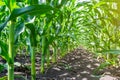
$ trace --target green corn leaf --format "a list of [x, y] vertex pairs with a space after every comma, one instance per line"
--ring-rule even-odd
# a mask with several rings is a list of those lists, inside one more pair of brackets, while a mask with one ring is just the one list
[[[31, 46], [30, 40], [29, 36], [26, 40], [26, 45]], [[30, 49], [30, 48], [29, 47], [29, 49]], [[29, 50], [28, 49], [28, 51], [29, 51]]]
[[5, 68], [3, 64], [0, 64], [0, 72], [4, 70], [4, 68]]
[[8, 17], [5, 22], [0, 24], [0, 33], [2, 31], [7, 24], [8, 20], [9, 22], [9, 17]]
[[26, 40], [26, 44], [28, 47], [28, 51], [31, 56], [32, 51], [31, 40], [30, 42], [30, 38], [29, 36]]
[[0, 1], [0, 6], [2, 6], [6, 4], [1, 0]]
[[4, 0], [4, 1], [8, 8], [9, 7], [10, 9], [10, 3], [9, 5], [10, 1], [11, 0]]
[[93, 8], [97, 8], [101, 6], [102, 5], [106, 4], [106, 3], [102, 1], [93, 6]]
[[100, 53], [105, 53], [116, 54], [120, 54], [120, 50], [103, 50], [101, 51], [97, 51]]
[[6, 5], [11, 11], [15, 8], [16, 4], [16, 0], [4, 0], [4, 1]]
[[1, 41], [0, 42], [0, 56], [5, 59], [5, 60], [9, 62], [9, 58], [8, 54], [7, 50], [8, 52], [8, 45], [5, 43]]
[[31, 32], [33, 35], [35, 33], [35, 29], [33, 24], [31, 23], [29, 23], [25, 25]]
[[57, 6], [61, 7], [67, 3], [69, 1], [67, 0], [62, 0], [60, 4]]
[[104, 2], [118, 2], [116, 3], [120, 2], [119, 0], [101, 0]]
[[3, 28], [4, 30], [4, 28], [7, 24], [8, 21], [13, 20], [19, 16], [26, 14], [31, 15], [39, 15], [44, 14], [54, 9], [52, 7], [48, 5], [42, 5], [44, 4], [40, 5], [34, 5], [22, 8], [16, 9], [13, 10], [11, 14], [4, 23], [0, 24], [0, 32], [1, 32]]
[[31, 0], [31, 3], [30, 1], [31, 5], [36, 4], [38, 4], [38, 0]]
[[30, 37], [29, 35], [26, 39], [26, 45], [29, 47], [27, 48], [30, 55], [31, 55], [32, 51], [31, 40], [30, 42]]
[[24, 32], [25, 29], [24, 22], [18, 24], [16, 29], [15, 32], [15, 42], [16, 42], [19, 35]]
[[26, 27], [30, 30], [30, 38], [31, 44], [32, 46], [36, 46], [37, 44], [36, 36], [37, 36], [35, 28], [35, 26], [31, 23], [27, 24], [26, 23]]
[[106, 62], [104, 62], [99, 65], [101, 66], [99, 66], [95, 69], [93, 73], [95, 74], [98, 73], [99, 70], [102, 69], [103, 69], [111, 64], [112, 63]]
[[16, 2], [23, 2], [27, 0], [25, 0], [16, 0]]
[[3, 30], [7, 23], [7, 22], [0, 24], [0, 32]]
[[6, 76], [4, 76], [0, 78], [0, 80], [7, 80], [8, 77]]
[[18, 9], [14, 9], [12, 13], [11, 12], [10, 20], [14, 19], [19, 16], [26, 14], [35, 15], [39, 15], [44, 14], [54, 9], [52, 7], [48, 5], [42, 5], [44, 4], [40, 5], [34, 5], [22, 8]]

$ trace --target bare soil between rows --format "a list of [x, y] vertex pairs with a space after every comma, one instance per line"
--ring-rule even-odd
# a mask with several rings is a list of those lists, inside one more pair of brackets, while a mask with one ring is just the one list
[[[95, 74], [94, 73], [95, 69], [100, 65], [100, 61], [93, 56], [92, 53], [91, 53], [84, 49], [80, 47], [81, 48], [76, 49], [73, 51], [72, 51], [63, 58], [58, 60], [57, 62], [53, 64], [48, 68], [46, 70], [44, 74], [41, 74], [40, 71], [40, 63], [41, 59], [40, 58], [40, 54], [37, 54], [36, 57], [36, 80], [120, 80], [120, 67], [117, 68], [113, 67], [109, 67], [99, 71]], [[16, 59], [15, 57], [15, 62], [20, 63], [22, 63], [19, 65], [18, 63], [17, 66], [15, 68], [15, 77], [16, 75], [20, 75], [24, 76], [25, 79], [30, 80], [31, 80], [30, 77], [30, 65], [31, 67], [30, 60], [30, 56], [17, 55]], [[6, 76], [7, 74], [7, 70], [5, 69], [0, 73], [0, 77]], [[0, 59], [0, 64], [4, 64], [7, 62], [1, 58]], [[15, 78], [15, 80], [24, 80], [23, 78], [18, 76], [18, 77]]]

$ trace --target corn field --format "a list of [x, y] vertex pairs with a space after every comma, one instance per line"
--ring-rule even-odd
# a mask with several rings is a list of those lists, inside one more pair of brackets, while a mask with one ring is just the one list
[[28, 54], [30, 57], [30, 70], [29, 68], [31, 79], [29, 80], [37, 80], [36, 77], [36, 55], [40, 55], [39, 65], [40, 65], [39, 69], [41, 74], [45, 74], [46, 70], [52, 65], [58, 63], [58, 60], [63, 58], [71, 52], [80, 47], [80, 46], [85, 47], [83, 48], [87, 50], [94, 56], [95, 60], [96, 58], [99, 62], [102, 58], [103, 62], [100, 62], [100, 66], [99, 66], [93, 71], [96, 73], [101, 69], [103, 69], [110, 66], [116, 67], [120, 67], [119, 59], [120, 55], [120, 1], [118, 0], [0, 0], [0, 57], [1, 59], [6, 61], [5, 65], [1, 60], [0, 63], [0, 75], [5, 68], [7, 71], [7, 75], [1, 76], [0, 80], [15, 80], [16, 75], [14, 74], [15, 64], [16, 63], [15, 59], [19, 55], [27, 56]]

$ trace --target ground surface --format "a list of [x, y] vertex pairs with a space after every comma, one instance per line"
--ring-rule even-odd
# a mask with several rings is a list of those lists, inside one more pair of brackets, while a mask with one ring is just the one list
[[[46, 71], [44, 75], [42, 75], [38, 72], [41, 70], [39, 70], [40, 66], [39, 67], [40, 60], [40, 56], [41, 55], [37, 54], [36, 59], [36, 64], [37, 76], [36, 80], [120, 80], [120, 67], [116, 68], [107, 68], [97, 72], [96, 74], [98, 75], [94, 75], [95, 71], [96, 68], [100, 65], [99, 61], [95, 58], [94, 59], [93, 55], [86, 50], [82, 48], [79, 48], [71, 52], [63, 58], [59, 60], [58, 61], [56, 64], [52, 64]], [[30, 57], [28, 56], [24, 56], [24, 57], [20, 55], [18, 55], [15, 60], [17, 67], [15, 67], [15, 74], [17, 75], [21, 74], [20, 75], [26, 76], [24, 77], [28, 80], [30, 80]], [[7, 75], [7, 70], [3, 70], [0, 74], [0, 77]], [[16, 80], [25, 80], [21, 77], [20, 79], [20, 76], [17, 76]], [[0, 63], [6, 64], [4, 60], [0, 58]], [[19, 63], [19, 62], [23, 64], [22, 65], [20, 64]]]

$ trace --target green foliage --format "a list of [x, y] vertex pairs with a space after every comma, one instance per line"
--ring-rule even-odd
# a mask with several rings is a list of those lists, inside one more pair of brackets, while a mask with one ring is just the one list
[[5, 65], [0, 64], [0, 74], [2, 70], [3, 71], [5, 67], [3, 66]]
[[6, 5], [9, 9], [11, 12], [13, 10], [15, 6], [16, 0], [10, 0], [12, 1], [8, 0], [4, 0], [4, 1]]
[[[100, 57], [99, 54], [100, 53], [101, 53], [101, 57], [104, 59], [106, 63], [111, 63], [110, 65], [115, 65], [113, 63], [118, 63], [119, 50], [120, 46], [119, 44], [120, 42], [119, 37], [120, 39], [119, 32], [120, 32], [119, 27], [120, 26], [119, 21], [120, 17], [119, 12], [119, 3], [115, 2], [118, 0], [114, 1], [110, 0], [109, 1], [105, 0], [107, 1], [103, 0], [105, 1], [93, 1], [85, 2], [83, 3], [87, 5], [82, 5], [82, 3], [81, 3], [77, 6], [82, 6], [79, 12], [79, 13], [81, 16], [79, 17], [80, 21], [80, 32], [82, 35], [80, 37], [81, 43], [82, 45], [84, 41], [84, 46], [85, 46], [90, 50], [95, 53], [96, 53], [97, 57]], [[103, 68], [105, 67], [107, 66], [103, 66]]]
[[5, 59], [5, 60], [9, 62], [9, 58], [8, 54], [7, 50], [8, 52], [8, 45], [4, 42], [0, 41], [0, 56]]
[[[0, 19], [1, 17], [0, 24], [0, 56], [1, 56], [9, 63], [14, 63], [14, 59], [15, 55], [18, 55], [13, 51], [17, 51], [21, 47], [25, 48], [27, 47], [31, 57], [31, 72], [32, 80], [35, 80], [35, 58], [36, 48], [40, 50], [41, 52], [41, 65], [40, 70], [43, 74], [45, 72], [45, 68], [50, 66], [51, 61], [52, 63], [56, 62], [58, 58], [64, 57], [67, 53], [73, 50], [81, 45], [84, 46], [90, 50], [98, 55], [99, 52], [105, 60], [105, 66], [101, 64], [101, 65], [97, 70], [101, 68], [107, 67], [106, 64], [107, 62], [113, 65], [114, 63], [118, 61], [117, 57], [120, 53], [119, 49], [120, 47], [120, 29], [119, 31], [120, 22], [119, 24], [120, 19], [119, 10], [120, 8], [119, 3], [116, 2], [117, 0], [113, 2], [112, 0], [110, 1], [102, 1], [90, 0], [92, 1], [77, 2], [77, 0], [47, 0], [43, 2], [38, 0], [3, 0], [5, 1], [0, 1]], [[12, 51], [8, 53], [8, 50]], [[8, 48], [8, 44], [9, 46], [9, 50]], [[8, 43], [4, 42], [9, 42], [9, 44]], [[69, 68], [68, 66], [65, 67]], [[49, 52], [52, 51], [52, 53]]]
[[112, 64], [108, 62], [103, 62], [105, 63], [101, 63], [100, 66], [95, 69], [93, 73], [96, 75], [97, 74], [99, 70], [104, 69], [106, 67], [110, 66]]
[[120, 50], [102, 50], [104, 51], [100, 51], [100, 53], [105, 53], [116, 54], [120, 54]]
[[52, 7], [47, 5], [34, 5], [30, 6], [18, 9], [14, 9], [11, 13], [11, 14], [4, 23], [0, 24], [0, 33], [2, 30], [6, 25], [8, 21], [16, 19], [17, 17], [25, 14], [32, 15], [37, 15], [38, 14], [39, 15], [44, 14], [50, 11], [51, 9], [52, 11]]
[[24, 22], [22, 22], [18, 23], [18, 25], [16, 26], [15, 33], [15, 43], [19, 42], [18, 41], [18, 37], [21, 36], [19, 35], [23, 33], [25, 29]]
[[1, 80], [9, 80], [7, 78], [9, 77], [5, 76], [1, 78], [0, 79]]

